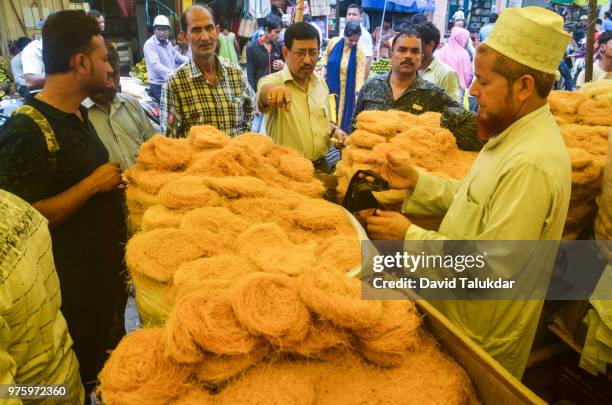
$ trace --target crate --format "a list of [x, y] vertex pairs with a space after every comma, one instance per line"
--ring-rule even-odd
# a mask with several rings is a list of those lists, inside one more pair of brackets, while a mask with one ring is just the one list
[[507, 371], [488, 354], [456, 327], [434, 307], [425, 300], [415, 300], [417, 305], [424, 315], [424, 321], [430, 331], [444, 349], [448, 353], [462, 366], [469, 376], [480, 400], [485, 404], [504, 405], [533, 404], [542, 404], [546, 403]]

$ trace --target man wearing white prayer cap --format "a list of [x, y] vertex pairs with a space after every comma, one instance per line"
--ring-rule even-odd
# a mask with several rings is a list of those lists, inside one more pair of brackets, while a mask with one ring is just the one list
[[[416, 170], [401, 152], [388, 153], [385, 160], [370, 162], [381, 166], [379, 172], [389, 179], [393, 188], [405, 188], [409, 190], [402, 209], [403, 213], [417, 216], [445, 215], [438, 231], [426, 230], [412, 223], [400, 213], [379, 210], [377, 215], [367, 219], [371, 239], [441, 240], [460, 240], [481, 241], [560, 240], [568, 210], [571, 185], [571, 166], [568, 152], [548, 105], [547, 98], [555, 80], [555, 73], [571, 36], [563, 31], [563, 20], [559, 15], [539, 7], [504, 9], [485, 42], [478, 48], [475, 59], [475, 80], [470, 89], [471, 95], [477, 98], [480, 108], [478, 113], [479, 135], [485, 145], [463, 181], [443, 179]], [[543, 296], [526, 296], [517, 290], [503, 299], [471, 300], [446, 300], [432, 302], [444, 315], [516, 377], [520, 379], [524, 372], [543, 304]], [[518, 286], [529, 275], [529, 282], [545, 292], [549, 282], [552, 266], [536, 266], [542, 252], [531, 246], [519, 251], [510, 243], [497, 243], [494, 251], [488, 252], [486, 277], [509, 277], [505, 272], [508, 259], [534, 271], [529, 274], [515, 273]]]

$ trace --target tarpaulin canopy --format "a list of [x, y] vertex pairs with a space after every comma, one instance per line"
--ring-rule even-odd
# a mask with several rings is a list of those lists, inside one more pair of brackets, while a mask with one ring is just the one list
[[386, 11], [392, 11], [413, 12], [417, 13], [432, 12], [435, 7], [435, 0], [387, 0], [389, 1], [381, 0], [362, 0], [362, 8], [381, 9], [385, 8], [386, 3]]
[[[587, 6], [588, 4], [588, 0], [552, 0], [553, 5], [554, 4], [565, 5], [572, 5], [574, 4], [580, 6]], [[609, 1], [610, 0], [597, 0], [597, 5], [607, 5]]]
[[[587, 6], [589, 2], [587, 1], [589, 0], [573, 0], [574, 4], [581, 6]], [[597, 0], [597, 5], [607, 5], [609, 2], [609, 0]]]

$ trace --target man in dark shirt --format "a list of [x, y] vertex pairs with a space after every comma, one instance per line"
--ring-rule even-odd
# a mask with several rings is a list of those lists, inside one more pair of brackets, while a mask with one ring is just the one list
[[[122, 311], [125, 307], [126, 297], [122, 274], [123, 248], [125, 241], [125, 224], [120, 194], [121, 174], [119, 167], [108, 162], [108, 153], [87, 118], [87, 110], [80, 104], [86, 97], [103, 90], [112, 70], [107, 60], [107, 49], [95, 20], [80, 11], [60, 11], [47, 19], [43, 28], [43, 59], [48, 78], [41, 92], [24, 104], [30, 108], [29, 112], [22, 110], [11, 118], [0, 133], [0, 187], [17, 195], [29, 202], [48, 219], [52, 237], [54, 259], [60, 281], [62, 308], [79, 362], [81, 378], [84, 385], [94, 382], [104, 363], [108, 350], [113, 349], [121, 336]], [[54, 148], [53, 137], [60, 149]]]
[[416, 30], [409, 29], [399, 33], [394, 39], [391, 48], [390, 56], [392, 68], [388, 73], [371, 78], [361, 87], [355, 107], [354, 118], [363, 110], [384, 110], [395, 109], [405, 111], [416, 115], [429, 111], [442, 113], [441, 125], [448, 128], [455, 136], [459, 147], [466, 150], [479, 150], [482, 146], [477, 136], [476, 114], [463, 109], [458, 102], [436, 85], [421, 78], [417, 72], [421, 64], [422, 50], [420, 35]]
[[[251, 42], [247, 47], [246, 53], [247, 65], [247, 75], [248, 81], [252, 89], [256, 91], [258, 82], [262, 77], [281, 70], [284, 66], [281, 49], [278, 41], [282, 27], [282, 19], [273, 14], [269, 14], [264, 21], [264, 32], [257, 41]], [[257, 111], [253, 121], [252, 128], [252, 132], [259, 132], [262, 128], [263, 114]]]

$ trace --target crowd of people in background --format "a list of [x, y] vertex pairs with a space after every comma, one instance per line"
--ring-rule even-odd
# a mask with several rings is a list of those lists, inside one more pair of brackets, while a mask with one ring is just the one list
[[[231, 31], [229, 21], [215, 21], [213, 25], [195, 27], [193, 34], [184, 17], [172, 40], [172, 27], [169, 18], [159, 14], [152, 22], [153, 35], [144, 43], [142, 51], [148, 72], [148, 94], [160, 108], [154, 123], [154, 129], [171, 136], [183, 136], [191, 125], [204, 123], [215, 125], [232, 135], [247, 131], [271, 135], [273, 117], [261, 110], [262, 105], [254, 100], [262, 78], [288, 70], [284, 49], [287, 44], [286, 33], [294, 19], [294, 15], [273, 12], [263, 19], [250, 37], [244, 38]], [[306, 14], [303, 21], [317, 32], [319, 49], [315, 60], [309, 59], [317, 76], [323, 80], [329, 93], [329, 108], [323, 113], [338, 128], [334, 135], [351, 133], [355, 116], [368, 102], [365, 89], [384, 76], [383, 72], [370, 70], [374, 60], [389, 60], [388, 69], [393, 70], [393, 45], [400, 33], [410, 30], [418, 35], [421, 53], [416, 71], [419, 80], [432, 84], [465, 110], [477, 111], [478, 107], [474, 97], [469, 94], [474, 79], [474, 59], [479, 45], [488, 38], [498, 19], [496, 12], [490, 15], [486, 24], [479, 26], [469, 22], [470, 16], [460, 9], [451, 16], [447, 33], [442, 32], [423, 14], [414, 14], [407, 23], [394, 27], [389, 16], [372, 30], [368, 14], [357, 4], [351, 4], [346, 8], [345, 23], [338, 36], [327, 38], [312, 16]], [[556, 88], [570, 90], [578, 89], [585, 81], [585, 40], [588, 18], [582, 14], [575, 23], [570, 21], [571, 15], [564, 7], [555, 5], [553, 11], [565, 18], [565, 31], [573, 35], [565, 56], [559, 66]], [[18, 52], [11, 62], [17, 92], [24, 97], [37, 94], [44, 86], [46, 78], [42, 41], [22, 38], [15, 42]], [[612, 19], [607, 11], [604, 20], [596, 22], [593, 80], [612, 79]], [[331, 169], [341, 156], [333, 141], [325, 158]], [[92, 9], [88, 15], [94, 18], [103, 36], [105, 25], [104, 14]], [[121, 100], [120, 104], [133, 116], [141, 115], [130, 101]], [[117, 112], [111, 101], [99, 109], [112, 116]], [[121, 99], [120, 84], [114, 90], [119, 94], [115, 99]], [[143, 140], [139, 138], [129, 149], [136, 147]], [[134, 124], [130, 127], [142, 129], [144, 125]], [[151, 119], [152, 112], [144, 106]], [[399, 95], [393, 94], [395, 101]]]

